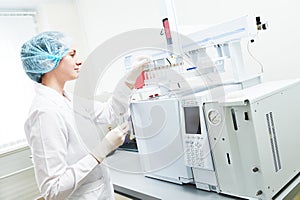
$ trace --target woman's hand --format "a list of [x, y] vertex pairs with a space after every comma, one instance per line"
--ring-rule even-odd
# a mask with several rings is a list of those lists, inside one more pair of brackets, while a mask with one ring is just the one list
[[138, 78], [144, 69], [144, 67], [150, 63], [151, 61], [151, 60], [149, 56], [139, 56], [134, 62], [132, 68], [130, 72], [128, 72], [125, 82], [131, 88], [133, 88], [137, 78]]

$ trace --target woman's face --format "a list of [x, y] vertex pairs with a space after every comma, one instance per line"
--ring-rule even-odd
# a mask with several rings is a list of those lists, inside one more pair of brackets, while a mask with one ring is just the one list
[[52, 71], [55, 71], [55, 73], [59, 78], [62, 81], [66, 81], [73, 80], [78, 78], [79, 68], [82, 64], [82, 62], [78, 60], [77, 56], [76, 52], [77, 53], [75, 48], [70, 48], [67, 54], [61, 60], [58, 66]]

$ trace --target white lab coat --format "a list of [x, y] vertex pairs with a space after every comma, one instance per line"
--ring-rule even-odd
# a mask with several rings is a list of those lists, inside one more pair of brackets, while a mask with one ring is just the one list
[[[35, 84], [36, 95], [34, 99], [30, 110], [28, 119], [25, 123], [25, 133], [32, 152], [36, 179], [40, 192], [45, 199], [86, 199], [90, 200], [97, 199], [114, 199], [112, 184], [109, 177], [108, 167], [103, 164], [98, 164], [95, 158], [89, 153], [89, 149], [94, 145], [99, 144], [99, 135], [96, 128], [91, 122], [104, 123], [111, 123], [115, 116], [128, 111], [129, 99], [131, 91], [126, 85], [121, 83], [107, 103], [95, 103], [94, 109], [82, 106], [73, 106], [72, 98], [69, 94], [65, 93], [66, 98], [54, 90], [41, 84]], [[79, 134], [79, 130], [84, 132]]]

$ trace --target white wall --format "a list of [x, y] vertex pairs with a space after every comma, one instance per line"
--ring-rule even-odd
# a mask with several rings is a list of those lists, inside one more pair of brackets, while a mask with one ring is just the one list
[[75, 5], [74, 1], [50, 1], [48, 2], [39, 4], [37, 7], [37, 19], [39, 30], [39, 32], [44, 31], [51, 31], [55, 30], [63, 32], [69, 36], [73, 38], [74, 44], [80, 50], [79, 52], [82, 56], [86, 56], [86, 48], [85, 37], [84, 37], [76, 5]]
[[76, 0], [79, 13], [81, 19], [81, 23], [84, 27], [85, 31], [85, 35], [87, 38], [89, 50], [91, 51], [95, 48], [100, 44], [110, 38], [123, 32], [141, 28], [157, 27], [161, 27], [162, 22], [161, 21], [160, 7], [163, 1], [159, 0], [128, 0], [124, 1], [116, 0]]

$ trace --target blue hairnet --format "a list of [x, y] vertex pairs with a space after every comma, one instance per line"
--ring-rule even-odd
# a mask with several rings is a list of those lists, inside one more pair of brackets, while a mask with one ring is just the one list
[[47, 32], [43, 32], [39, 34], [23, 44], [21, 50], [21, 58], [24, 70], [29, 77], [33, 80], [37, 82], [41, 82], [41, 76], [46, 73], [56, 68], [63, 56], [65, 56], [69, 50], [71, 43], [71, 38], [67, 37], [67, 36], [60, 32], [52, 31]]

